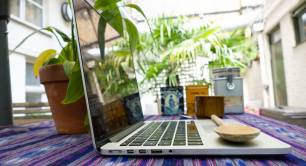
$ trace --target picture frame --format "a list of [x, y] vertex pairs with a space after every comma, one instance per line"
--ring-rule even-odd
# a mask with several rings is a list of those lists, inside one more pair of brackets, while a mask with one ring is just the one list
[[184, 100], [183, 87], [181, 86], [176, 86], [174, 87], [162, 87], [160, 88], [161, 96], [161, 109], [162, 115], [177, 115], [184, 114]]

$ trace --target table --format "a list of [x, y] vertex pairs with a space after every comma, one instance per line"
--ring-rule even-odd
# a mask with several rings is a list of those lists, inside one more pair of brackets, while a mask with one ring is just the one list
[[[225, 117], [235, 119], [243, 123], [259, 128], [264, 132], [289, 144], [293, 147], [292, 153], [286, 155], [276, 156], [189, 156], [177, 157], [179, 156], [156, 157], [151, 156], [145, 157], [106, 156], [102, 156], [93, 150], [89, 134], [73, 135], [60, 135], [56, 133], [53, 121], [47, 121], [9, 128], [0, 130], [0, 165], [29, 165], [33, 166], [50, 165], [134, 165], [220, 165], [239, 165], [243, 166], [260, 165], [306, 165], [306, 129], [264, 117], [245, 113], [241, 115], [228, 115]], [[169, 116], [165, 117], [159, 116], [146, 116], [145, 120], [164, 119], [180, 119], [176, 116]]]

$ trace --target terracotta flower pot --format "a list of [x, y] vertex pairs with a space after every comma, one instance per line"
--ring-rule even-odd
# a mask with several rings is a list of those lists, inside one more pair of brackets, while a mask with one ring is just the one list
[[84, 97], [80, 99], [76, 102], [71, 104], [61, 104], [65, 96], [68, 84], [68, 77], [65, 75], [63, 65], [49, 65], [40, 69], [39, 73], [40, 75], [40, 82], [44, 85], [50, 107], [57, 131], [61, 134], [74, 134], [87, 132], [84, 126], [84, 120], [86, 112], [86, 105]]

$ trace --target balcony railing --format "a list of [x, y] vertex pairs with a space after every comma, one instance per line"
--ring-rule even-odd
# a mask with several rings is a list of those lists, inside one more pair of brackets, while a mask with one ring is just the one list
[[50, 108], [48, 103], [33, 103], [27, 102], [25, 103], [13, 103], [12, 108], [13, 106], [13, 115], [14, 119], [30, 119], [47, 118], [51, 118], [51, 113]]

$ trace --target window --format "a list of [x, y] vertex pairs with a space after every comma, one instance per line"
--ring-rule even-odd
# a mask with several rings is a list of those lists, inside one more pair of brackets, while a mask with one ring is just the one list
[[34, 74], [33, 73], [33, 64], [31, 63], [26, 63], [26, 86], [40, 86], [40, 84], [39, 79], [35, 78]]
[[26, 95], [26, 102], [35, 103], [41, 102], [42, 100], [42, 94], [40, 93], [33, 93], [27, 92]]
[[294, 21], [296, 33], [296, 37], [297, 43], [300, 43], [306, 41], [306, 4], [303, 5], [303, 6], [296, 10], [296, 12], [294, 14]]
[[10, 10], [11, 14], [15, 16], [20, 17], [20, 0], [11, 0], [10, 3]]
[[42, 93], [40, 85], [40, 83], [39, 79], [35, 78], [34, 74], [33, 73], [33, 64], [28, 62], [26, 64], [26, 80], [25, 78], [26, 84], [26, 89], [27, 87], [26, 94], [26, 102], [41, 102], [42, 98]]
[[282, 46], [282, 41], [280, 28], [278, 25], [269, 35], [270, 41], [271, 61], [272, 77], [274, 92], [274, 97], [276, 106], [287, 106], [288, 104], [287, 97], [286, 78], [285, 73], [284, 62]]
[[35, 25], [39, 27], [42, 27], [43, 25], [43, 0], [11, 0], [10, 3], [10, 8], [11, 14], [23, 20]]

